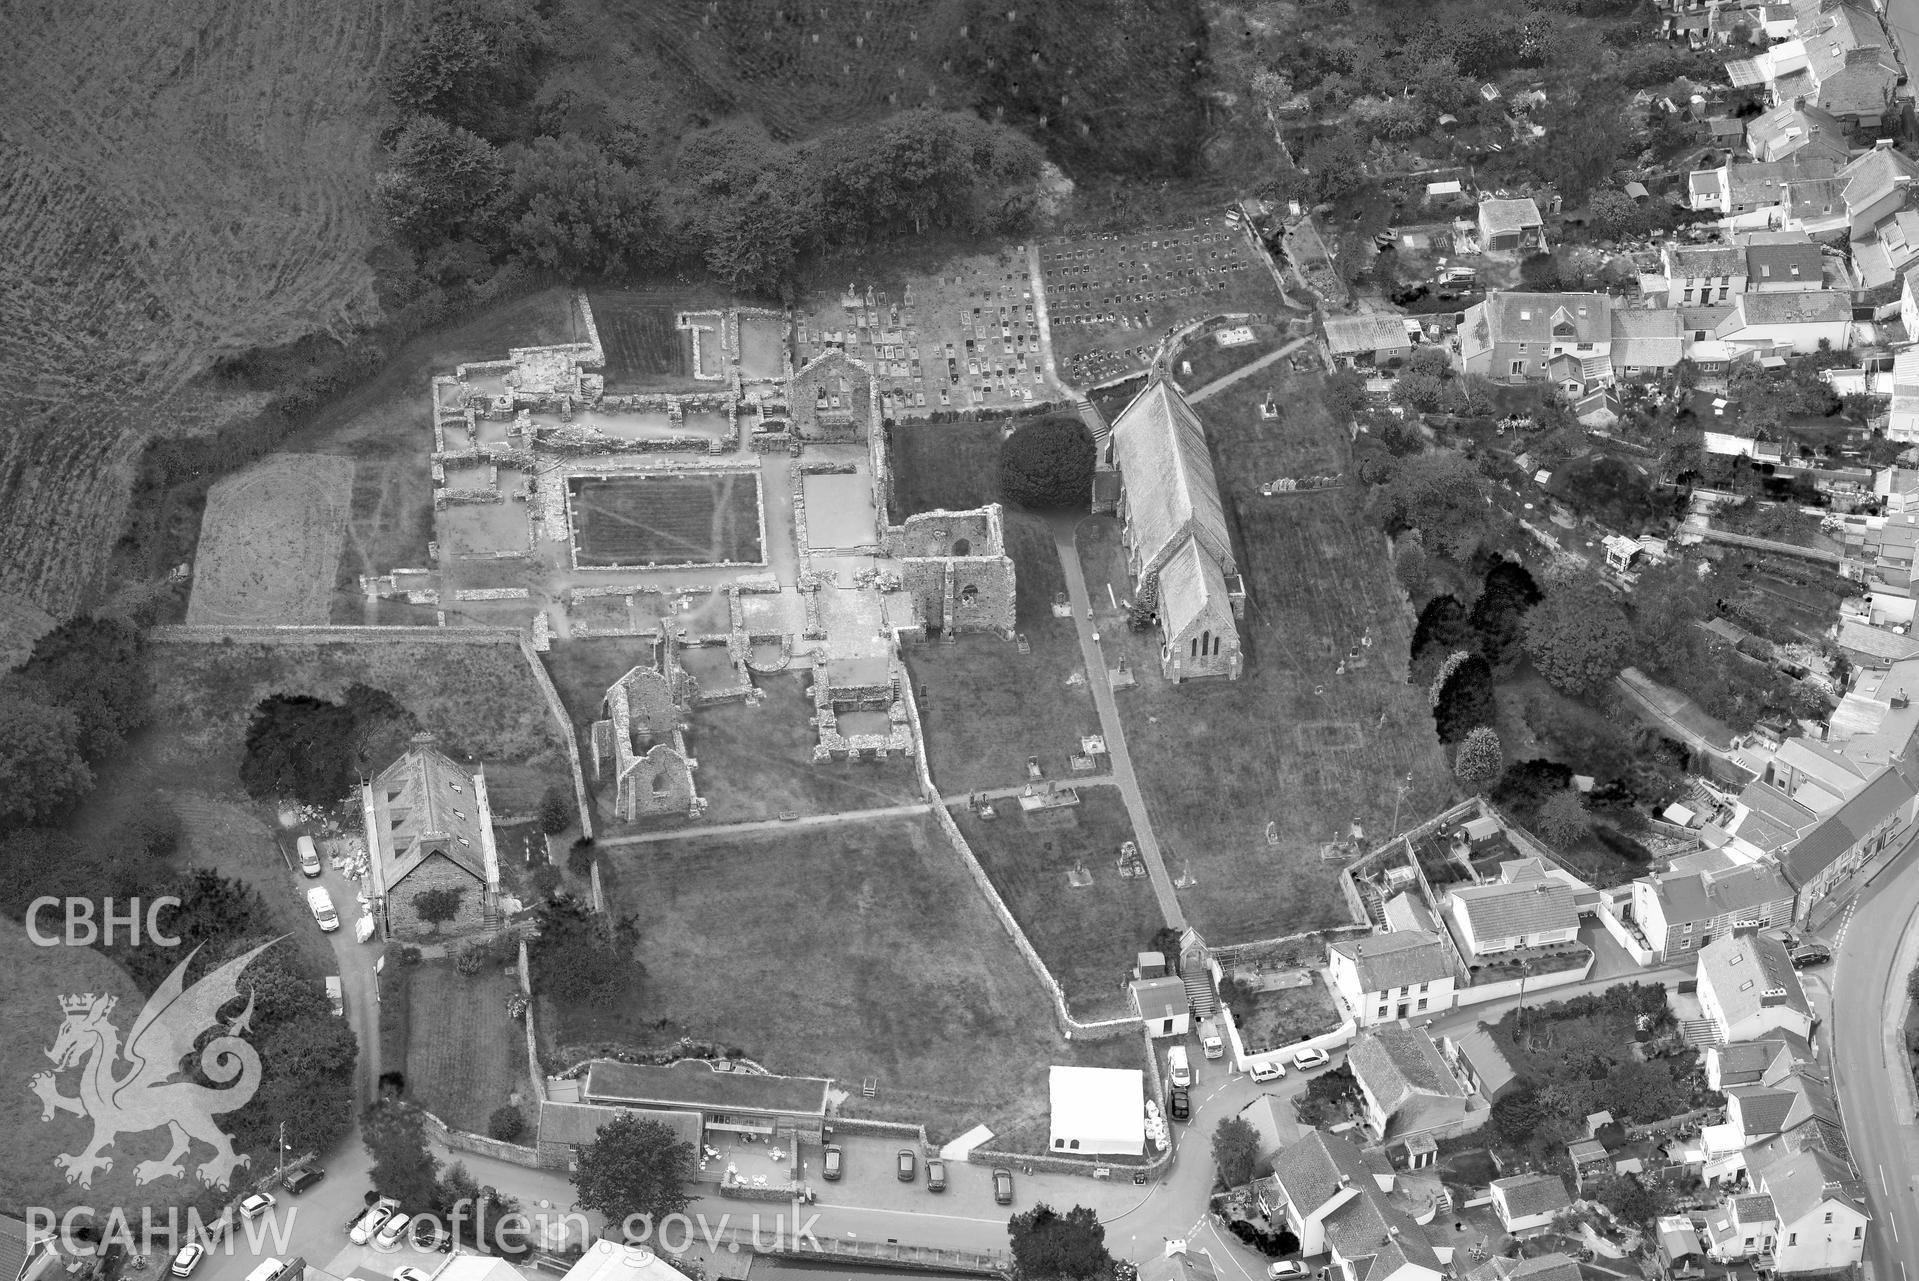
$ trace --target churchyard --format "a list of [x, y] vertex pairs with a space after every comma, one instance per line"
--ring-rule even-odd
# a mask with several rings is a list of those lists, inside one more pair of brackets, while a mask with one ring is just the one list
[[[851, 1095], [841, 1107], [849, 1115], [925, 1123], [937, 1143], [980, 1123], [995, 1127], [1044, 1112], [1049, 1065], [1139, 1066], [1138, 1039], [1066, 1044], [1056, 1034], [1042, 986], [1015, 952], [983, 896], [929, 817], [911, 817], [844, 825], [820, 832], [775, 830], [610, 851], [602, 867], [612, 913], [637, 917], [644, 978], [627, 1000], [608, 1006], [563, 1005], [541, 998], [542, 1030], [569, 1060], [582, 1056], [570, 1048], [611, 1040], [637, 1046], [664, 1045], [682, 1034], [736, 1047], [775, 1072], [835, 1077]], [[871, 1079], [875, 1093], [863, 1098], [861, 1086]]]
[[1281, 312], [1282, 302], [1269, 270], [1241, 229], [1228, 223], [1223, 213], [1210, 213], [1195, 219], [1132, 232], [1089, 232], [1043, 242], [1039, 249], [1057, 371], [1063, 380], [1083, 389], [1147, 369], [1167, 334], [1191, 321], [1224, 313], [1250, 313], [1269, 321]]
[[980, 807], [953, 805], [955, 820], [1003, 899], [1064, 992], [1074, 1017], [1087, 1022], [1131, 1013], [1123, 983], [1129, 970], [1164, 921], [1148, 879], [1122, 867], [1122, 846], [1135, 836], [1117, 788], [1110, 786], [1076, 787], [1077, 805], [1027, 813], [1011, 798], [991, 802], [994, 818], [985, 818]]
[[[1393, 821], [1440, 810], [1454, 786], [1434, 737], [1426, 698], [1404, 680], [1410, 624], [1387, 560], [1383, 537], [1347, 488], [1262, 495], [1261, 487], [1278, 479], [1339, 475], [1346, 467], [1346, 439], [1320, 399], [1321, 379], [1261, 372], [1196, 407], [1207, 428], [1249, 595], [1241, 636], [1249, 658], [1241, 680], [1167, 683], [1158, 674], [1156, 634], [1131, 631], [1109, 596], [1125, 602], [1130, 591], [1116, 519], [1096, 516], [1079, 525], [1079, 551], [1109, 664], [1125, 658], [1138, 683], [1116, 692], [1134, 762], [1171, 872], [1194, 882], [1179, 892], [1189, 919], [1213, 944], [1266, 938], [1346, 923], [1352, 917], [1337, 878], [1341, 861], [1389, 835]], [[1263, 419], [1259, 406], [1271, 396], [1283, 407], [1279, 419]]]
[[186, 621], [196, 624], [326, 624], [353, 493], [354, 465], [348, 458], [280, 453], [219, 483], [208, 494]]
[[995, 254], [953, 258], [935, 268], [818, 290], [797, 323], [796, 342], [801, 364], [835, 346], [873, 367], [879, 376], [887, 417], [903, 418], [945, 410], [1012, 409], [1063, 398], [1044, 376], [1043, 339], [1026, 246], [1008, 244]]

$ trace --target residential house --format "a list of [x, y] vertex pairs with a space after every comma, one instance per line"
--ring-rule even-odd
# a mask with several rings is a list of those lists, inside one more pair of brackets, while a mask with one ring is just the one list
[[1853, 344], [1852, 307], [1850, 295], [1842, 291], [1822, 290], [1816, 291], [1742, 294], [1735, 297], [1732, 312], [1717, 328], [1714, 335], [1735, 351], [1753, 351], [1763, 355], [1810, 354], [1820, 351], [1822, 342], [1834, 350], [1849, 350]]
[[[669, 1257], [655, 1250], [599, 1238], [588, 1243], [580, 1256], [558, 1281], [673, 1281], [686, 1275], [667, 1261]], [[494, 1273], [478, 1274], [478, 1267], [492, 1268], [503, 1261], [466, 1254], [463, 1249], [439, 1267], [428, 1266], [435, 1281], [509, 1281]], [[535, 1273], [529, 1268], [529, 1275], [551, 1276], [543, 1267]], [[1215, 1281], [1210, 1275], [1195, 1281]], [[356, 1269], [362, 1275], [365, 1269]]]
[[1779, 870], [1768, 863], [1751, 863], [1715, 872], [1668, 873], [1637, 878], [1630, 886], [1632, 919], [1658, 963], [1691, 953], [1728, 934], [1737, 926], [1774, 926], [1790, 923], [1795, 893]]
[[1703, 1017], [1711, 1020], [1721, 1041], [1755, 1040], [1783, 1031], [1810, 1041], [1816, 1020], [1784, 944], [1764, 934], [1739, 932], [1721, 939], [1700, 951], [1697, 969], [1698, 996]]
[[1150, 1258], [1138, 1265], [1138, 1281], [1217, 1281], [1218, 1271], [1210, 1254], [1202, 1248], [1194, 1248], [1184, 1240], [1168, 1240], [1161, 1254]]
[[1515, 1235], [1539, 1230], [1549, 1226], [1557, 1215], [1571, 1207], [1572, 1200], [1562, 1178], [1554, 1174], [1528, 1173], [1494, 1180], [1490, 1186], [1493, 1209], [1506, 1231]]
[[[1744, 247], [1746, 262], [1744, 277], [1746, 290], [1750, 292], [1803, 292], [1821, 290], [1824, 286], [1824, 256], [1821, 248], [1801, 233], [1756, 233], [1767, 236], [1766, 240], [1749, 239]], [[1772, 239], [1775, 234], [1781, 239]]]
[[1612, 298], [1600, 293], [1540, 293], [1496, 292], [1467, 310], [1457, 333], [1462, 371], [1504, 382], [1544, 381], [1553, 375], [1549, 367], [1556, 358], [1568, 358], [1577, 368], [1579, 380], [1599, 383], [1611, 380]]
[[1620, 307], [1613, 312], [1610, 358], [1615, 375], [1623, 379], [1636, 380], [1657, 377], [1675, 368], [1685, 356], [1680, 314], [1675, 310]]
[[1470, 964], [1483, 957], [1518, 949], [1571, 943], [1577, 940], [1579, 919], [1572, 889], [1556, 879], [1507, 885], [1499, 884], [1456, 888], [1449, 893], [1450, 923]]
[[[402, 755], [362, 788], [362, 823], [369, 853], [370, 889], [376, 919], [388, 938], [418, 940], [484, 929], [497, 913], [500, 875], [484, 774], [469, 771], [438, 750], [431, 735], [418, 735]], [[451, 918], [431, 922], [421, 913], [419, 899], [428, 891], [449, 891], [458, 897]]]
[[1849, 229], [1856, 238], [1869, 234], [1884, 221], [1912, 203], [1914, 179], [1919, 179], [1919, 164], [1893, 147], [1890, 139], [1881, 139], [1873, 147], [1848, 163], [1836, 176], [1842, 181]]
[[1417, 931], [1436, 932], [1439, 927], [1435, 918], [1425, 902], [1417, 895], [1411, 892], [1403, 891], [1385, 900], [1382, 911], [1387, 932], [1402, 931]]
[[1916, 767], [1905, 761], [1880, 769], [1867, 785], [1792, 845], [1783, 856], [1785, 872], [1797, 889], [1794, 918], [1805, 923], [1820, 904], [1849, 883], [1860, 869], [1888, 850], [1912, 826], [1919, 795], [1907, 773]]
[[0, 1281], [36, 1281], [51, 1271], [56, 1258], [53, 1234], [9, 1215], [0, 1214]]
[[1262, 1093], [1240, 1111], [1239, 1117], [1250, 1125], [1258, 1137], [1257, 1160], [1269, 1163], [1278, 1152], [1300, 1140], [1305, 1130], [1298, 1120], [1291, 1097]]
[[1698, 1228], [1687, 1214], [1658, 1216], [1655, 1221], [1654, 1230], [1655, 1256], [1666, 1277], [1675, 1281], [1704, 1276], [1706, 1256]]
[[1486, 198], [1479, 203], [1477, 215], [1481, 249], [1485, 252], [1543, 251], [1547, 248], [1543, 230], [1543, 220], [1537, 204], [1530, 196], [1512, 199]]
[[1708, 1213], [1706, 1230], [1707, 1250], [1712, 1258], [1724, 1264], [1770, 1257], [1772, 1253], [1778, 1225], [1778, 1215], [1771, 1198], [1763, 1193], [1752, 1192], [1728, 1196]]
[[1773, 1202], [1776, 1224], [1771, 1268], [1779, 1275], [1799, 1273], [1837, 1273], [1856, 1266], [1863, 1258], [1865, 1229], [1870, 1217], [1864, 1185], [1847, 1159], [1815, 1146], [1798, 1146], [1776, 1140], [1748, 1152], [1748, 1170], [1755, 1188]]
[[[1842, 166], [1849, 157], [1846, 126], [1833, 115], [1816, 106], [1789, 100], [1748, 121], [1745, 133], [1748, 150], [1755, 160], [1767, 163], [1780, 161], [1797, 154], [1825, 157]], [[1792, 20], [1791, 6], [1783, 6], [1789, 24]], [[1751, 11], [1727, 9], [1731, 13], [1744, 14]]]
[[701, 1060], [684, 1060], [666, 1067], [595, 1059], [588, 1066], [581, 1090], [582, 1102], [632, 1110], [655, 1120], [654, 1113], [699, 1112], [705, 1130], [718, 1131], [729, 1138], [743, 1135], [766, 1139], [786, 1132], [815, 1143], [821, 1142], [832, 1086], [831, 1080], [717, 1071]]
[[1454, 990], [1453, 958], [1447, 943], [1436, 934], [1420, 930], [1399, 930], [1331, 943], [1327, 972], [1335, 992], [1362, 1027], [1443, 1012], [1452, 1007]]
[[1353, 316], [1329, 317], [1324, 321], [1324, 332], [1329, 353], [1336, 364], [1345, 367], [1389, 367], [1410, 359], [1413, 343], [1405, 319], [1395, 314], [1381, 313], [1366, 313]]
[[1844, 1146], [1843, 1126], [1831, 1085], [1805, 1068], [1798, 1068], [1773, 1085], [1757, 1084], [1732, 1086], [1723, 1092], [1727, 1102], [1727, 1124], [1741, 1136], [1743, 1146], [1748, 1148], [1806, 1125], [1820, 1126], [1839, 1136], [1835, 1146]]
[[1117, 465], [1122, 487], [1119, 509], [1136, 599], [1155, 599], [1161, 634], [1161, 673], [1173, 681], [1212, 676], [1237, 679], [1243, 662], [1237, 624], [1245, 600], [1203, 425], [1179, 392], [1164, 378], [1154, 378], [1114, 420], [1107, 443], [1107, 463]]
[[1300, 1241], [1300, 1253], [1308, 1257], [1328, 1252], [1326, 1219], [1354, 1200], [1372, 1197], [1392, 1186], [1395, 1177], [1389, 1169], [1369, 1160], [1349, 1138], [1314, 1129], [1276, 1156], [1270, 1185], [1272, 1198], [1262, 1207], [1269, 1217], [1284, 1224]]
[[[1910, 443], [1919, 442], [1919, 348], [1910, 347], [1895, 355], [1892, 377], [1890, 414], [1886, 430], [1887, 438], [1895, 442]], [[1915, 272], [1907, 275], [1902, 286], [1902, 320], [1912, 303]], [[1913, 307], [1913, 321], [1919, 321], [1919, 307]], [[1907, 334], [1919, 334], [1919, 328], [1908, 327]]]
[[1128, 987], [1134, 1007], [1149, 1035], [1156, 1037], [1185, 1037], [1191, 1028], [1191, 1007], [1189, 995], [1182, 979], [1175, 976], [1163, 976], [1154, 978], [1133, 980]]
[[1517, 1083], [1517, 1074], [1484, 1023], [1480, 1022], [1470, 1029], [1442, 1036], [1439, 1041], [1441, 1054], [1459, 1077], [1471, 1090], [1490, 1103], [1495, 1102]]
[[1466, 1274], [1467, 1281], [1581, 1281], [1583, 1274], [1578, 1263], [1570, 1256], [1557, 1252], [1526, 1258], [1512, 1258], [1496, 1256]]
[[1662, 263], [1668, 283], [1667, 306], [1703, 304], [1728, 301], [1732, 295], [1745, 292], [1747, 285], [1747, 255], [1739, 246], [1710, 244], [1693, 245], [1668, 242], [1662, 250]]
[[1470, 1107], [1469, 1091], [1456, 1079], [1426, 1028], [1390, 1022], [1361, 1030], [1348, 1053], [1347, 1062], [1358, 1084], [1364, 1107], [1364, 1120], [1372, 1136], [1382, 1140], [1455, 1127], [1467, 1117]]
[[1784, 1032], [1761, 1040], [1732, 1042], [1708, 1047], [1704, 1056], [1708, 1088], [1723, 1092], [1730, 1089], [1754, 1085], [1773, 1086], [1783, 1081], [1802, 1063], [1812, 1061], [1812, 1047], [1803, 1039]]
[[1813, 107], [1851, 126], [1877, 126], [1886, 115], [1903, 77], [1883, 26], [1869, 9], [1850, 0], [1820, 0], [1800, 6], [1792, 38], [1726, 64], [1727, 75], [1735, 87], [1765, 86], [1774, 108], [1787, 103]]
[[1332, 1263], [1342, 1281], [1446, 1281], [1448, 1272], [1412, 1215], [1382, 1197], [1371, 1195], [1354, 1199], [1331, 1213], [1326, 1219], [1326, 1238]]
[[[1832, 199], [1838, 203], [1840, 219], [1844, 222], [1843, 185], [1836, 180], [1840, 165], [1825, 154], [1800, 153], [1775, 162], [1738, 162], [1728, 159], [1715, 169], [1691, 171], [1688, 178], [1689, 205], [1694, 211], [1716, 212], [1728, 226], [1763, 228], [1802, 218], [1803, 214], [1792, 211], [1795, 187], [1832, 181]], [[1813, 209], [1822, 208], [1826, 201], [1810, 202], [1815, 192], [1809, 190], [1801, 200]]]
[[1857, 285], [1860, 290], [1874, 295], [1874, 301], [1893, 292], [1896, 286], [1901, 286], [1905, 274], [1919, 264], [1919, 209], [1907, 207], [1899, 209], [1883, 219], [1871, 231], [1852, 237], [1849, 250], [1858, 278]]

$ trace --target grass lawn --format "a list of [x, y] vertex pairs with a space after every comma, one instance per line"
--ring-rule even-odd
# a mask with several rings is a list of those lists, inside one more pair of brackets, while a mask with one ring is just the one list
[[[1319, 398], [1323, 379], [1273, 372], [1252, 377], [1200, 405], [1233, 522], [1250, 601], [1240, 632], [1249, 657], [1241, 680], [1167, 684], [1158, 674], [1156, 637], [1127, 630], [1122, 612], [1106, 606], [1108, 584], [1122, 601], [1130, 592], [1115, 519], [1094, 517], [1080, 524], [1079, 549], [1109, 658], [1126, 653], [1139, 684], [1117, 693], [1136, 769], [1171, 869], [1188, 871], [1198, 883], [1180, 892], [1189, 920], [1214, 944], [1278, 936], [1348, 922], [1347, 906], [1337, 884], [1338, 864], [1320, 861], [1319, 850], [1360, 822], [1369, 845], [1388, 836], [1396, 809], [1403, 828], [1445, 807], [1455, 789], [1423, 695], [1404, 681], [1410, 624], [1378, 532], [1351, 489], [1263, 498], [1256, 487], [1276, 477], [1348, 472], [1346, 440]], [[1255, 407], [1271, 392], [1285, 408], [1281, 420], [1262, 422]], [[1269, 820], [1278, 826], [1276, 847], [1263, 837]]]
[[1287, 1046], [1334, 1030], [1340, 1025], [1341, 1015], [1322, 978], [1314, 972], [1309, 983], [1299, 987], [1262, 991], [1254, 999], [1252, 1009], [1240, 1025], [1240, 1035], [1248, 1053], [1258, 1053]]
[[408, 1031], [404, 1058], [408, 1098], [457, 1129], [484, 1134], [492, 1111], [509, 1103], [513, 1094], [527, 1098], [525, 1038], [522, 1025], [506, 1014], [506, 1001], [517, 989], [517, 983], [503, 968], [490, 966], [470, 978], [460, 975], [451, 961], [429, 961], [414, 967], [408, 981]]
[[[1083, 1019], [1117, 1017], [1129, 1012], [1123, 985], [1129, 968], [1164, 922], [1146, 879], [1123, 880], [1116, 866], [1119, 846], [1134, 835], [1116, 787], [1081, 788], [1081, 805], [1034, 820], [1012, 803], [996, 804], [997, 818], [985, 822], [962, 806], [952, 811], [962, 831], [1031, 942], [1065, 992], [1074, 1016]], [[1082, 863], [1094, 882], [1080, 889], [1070, 885], [1067, 872]]]
[[1287, 340], [1286, 324], [1262, 321], [1247, 325], [1255, 335], [1252, 342], [1231, 346], [1221, 346], [1216, 339], [1215, 333], [1234, 326], [1221, 324], [1214, 329], [1196, 335], [1183, 344], [1174, 358], [1172, 366], [1183, 389], [1192, 392], [1263, 357]]
[[932, 510], [969, 510], [998, 500], [998, 460], [1002, 435], [1008, 425], [1005, 420], [974, 422], [932, 422], [904, 419], [889, 429], [893, 479], [891, 519], [898, 523], [908, 516]]
[[968, 635], [954, 644], [926, 644], [906, 650], [907, 665], [918, 690], [928, 758], [935, 784], [949, 797], [973, 790], [1024, 783], [1027, 756], [1037, 756], [1048, 779], [1070, 778], [1069, 757], [1078, 751], [1080, 735], [1099, 733], [1099, 722], [1073, 622], [1051, 616], [1051, 602], [1065, 586], [1050, 527], [1041, 517], [1009, 510], [1005, 523], [1008, 554], [1014, 559], [1017, 579], [1017, 629], [1031, 644], [1027, 655], [998, 638]]
[[[822, 832], [780, 831], [610, 851], [602, 868], [614, 912], [637, 916], [646, 978], [638, 993], [617, 1008], [560, 1006], [553, 1034], [563, 1046], [612, 1039], [657, 1046], [682, 1033], [740, 1048], [776, 1072], [834, 1077], [853, 1093], [844, 1110], [855, 1115], [926, 1122], [938, 1140], [952, 1137], [977, 1122], [999, 1128], [1046, 1113], [1047, 1067], [1056, 1063], [1137, 1067], [1137, 1039], [1071, 1046], [1056, 1035], [1043, 990], [1011, 947], [985, 901], [927, 817], [848, 824]], [[877, 1077], [877, 1097], [861, 1099], [859, 1082]]]

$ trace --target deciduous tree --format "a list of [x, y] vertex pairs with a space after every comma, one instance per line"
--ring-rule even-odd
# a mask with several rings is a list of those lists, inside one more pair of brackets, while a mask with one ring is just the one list
[[1537, 819], [1541, 836], [1558, 846], [1568, 847], [1576, 844], [1591, 831], [1591, 822], [1582, 796], [1575, 790], [1569, 788], [1553, 794], [1539, 809]]
[[528, 952], [536, 989], [564, 1001], [601, 1002], [630, 999], [643, 973], [633, 954], [639, 938], [636, 921], [630, 916], [614, 921], [594, 912], [576, 899], [561, 897], [545, 899], [536, 909], [539, 932]]
[[1543, 596], [1527, 569], [1520, 563], [1501, 559], [1490, 568], [1468, 618], [1468, 624], [1481, 653], [1497, 669], [1517, 659], [1523, 645], [1525, 617]]
[[451, 921], [458, 916], [465, 890], [457, 885], [423, 890], [413, 895], [412, 904], [418, 917], [432, 926], [437, 934], [440, 925]]
[[1259, 1141], [1258, 1132], [1242, 1117], [1232, 1116], [1221, 1120], [1215, 1132], [1212, 1144], [1213, 1156], [1221, 1181], [1229, 1188], [1239, 1187], [1251, 1181], [1257, 1160]]
[[595, 1142], [580, 1149], [578, 1166], [571, 1177], [583, 1207], [601, 1213], [609, 1224], [621, 1223], [634, 1216], [646, 1215], [654, 1225], [683, 1210], [693, 1200], [687, 1188], [697, 1172], [693, 1145], [679, 1139], [670, 1127], [637, 1114], [624, 1114], [602, 1127]]
[[1488, 527], [1489, 511], [1483, 479], [1468, 459], [1456, 451], [1446, 450], [1403, 459], [1387, 488], [1393, 517], [1401, 526], [1420, 528], [1428, 550], [1461, 561], [1471, 557]]
[[150, 717], [151, 684], [144, 657], [145, 643], [138, 629], [118, 619], [79, 617], [60, 625], [40, 638], [20, 674], [21, 682], [46, 704], [72, 712], [79, 724], [81, 753], [90, 764], [97, 764], [121, 748], [127, 736], [145, 725]]
[[1113, 1261], [1104, 1243], [1105, 1231], [1094, 1210], [1078, 1205], [1062, 1215], [1043, 1202], [1009, 1219], [1008, 1227], [1016, 1272], [1021, 1281], [1089, 1281], [1109, 1275]]
[[1526, 622], [1525, 648], [1535, 667], [1556, 689], [1575, 694], [1586, 693], [1612, 680], [1625, 665], [1632, 647], [1632, 634], [1621, 607], [1604, 587], [1594, 582], [1577, 582], [1557, 588], [1529, 613]]
[[437, 1187], [438, 1166], [429, 1149], [425, 1127], [419, 1110], [399, 1100], [385, 1100], [369, 1107], [361, 1117], [361, 1138], [373, 1161], [371, 1180], [377, 1191], [400, 1202], [404, 1206], [424, 1206], [432, 1204]]
[[81, 749], [82, 729], [78, 718], [70, 711], [48, 705], [19, 690], [0, 686], [0, 829], [42, 821], [60, 813], [91, 789], [94, 778]]

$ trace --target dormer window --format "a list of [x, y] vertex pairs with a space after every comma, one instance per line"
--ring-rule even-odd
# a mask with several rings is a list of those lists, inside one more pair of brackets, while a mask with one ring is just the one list
[[463, 793], [463, 788], [459, 783], [449, 780], [448, 786], [456, 793]]

